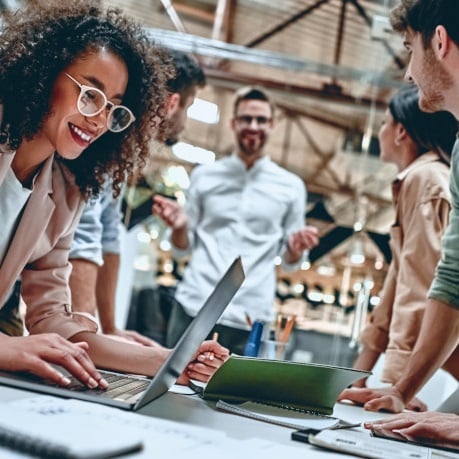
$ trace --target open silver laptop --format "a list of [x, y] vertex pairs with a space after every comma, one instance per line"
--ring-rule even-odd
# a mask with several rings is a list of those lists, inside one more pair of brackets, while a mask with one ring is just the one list
[[0, 370], [0, 384], [33, 391], [70, 398], [76, 398], [135, 411], [168, 391], [183, 371], [201, 344], [205, 339], [241, 285], [245, 277], [240, 257], [237, 257], [223, 276], [197, 315], [190, 324], [155, 376], [152, 379], [99, 370], [110, 384], [108, 390], [89, 389], [74, 379], [70, 387], [62, 388], [30, 374], [4, 372]]

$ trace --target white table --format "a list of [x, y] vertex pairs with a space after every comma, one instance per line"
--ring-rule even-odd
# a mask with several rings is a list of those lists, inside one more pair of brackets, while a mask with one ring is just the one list
[[[136, 416], [140, 421], [143, 415], [176, 422], [179, 429], [185, 430], [190, 426], [198, 426], [208, 430], [208, 438], [219, 437], [219, 457], [232, 457], [236, 459], [254, 458], [253, 443], [272, 442], [269, 448], [258, 452], [265, 458], [279, 459], [279, 454], [283, 454], [290, 459], [299, 458], [305, 459], [353, 457], [318, 449], [307, 444], [290, 440], [292, 429], [250, 419], [216, 410], [213, 403], [204, 401], [196, 395], [186, 395], [169, 392], [140, 410]], [[358, 407], [340, 404], [336, 404], [334, 415], [351, 422], [356, 422], [382, 418], [385, 414], [367, 412]], [[40, 396], [33, 393], [0, 386], [0, 401], [7, 401]], [[163, 457], [154, 455], [154, 448], [150, 445], [150, 451], [130, 455], [129, 458], [146, 457]], [[206, 455], [187, 452], [185, 458], [205, 459]], [[184, 453], [180, 450], [174, 451], [173, 440], [170, 449], [172, 459]], [[206, 457], [214, 459], [215, 452]], [[220, 435], [226, 437], [221, 440]], [[113, 408], [117, 413], [121, 412]]]

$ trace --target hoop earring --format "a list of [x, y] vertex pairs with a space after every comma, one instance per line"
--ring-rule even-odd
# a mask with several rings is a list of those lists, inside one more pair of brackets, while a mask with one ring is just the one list
[[2, 128], [0, 131], [0, 144], [4, 145], [5, 144], [9, 143], [9, 125], [7, 125], [3, 127]]
[[13, 147], [10, 143], [10, 132], [9, 125], [5, 125], [7, 126], [3, 126], [0, 130], [0, 153], [5, 154], [14, 154], [17, 147]]

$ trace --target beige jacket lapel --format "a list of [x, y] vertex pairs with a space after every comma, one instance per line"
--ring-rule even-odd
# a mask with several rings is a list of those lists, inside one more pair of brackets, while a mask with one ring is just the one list
[[[44, 164], [36, 179], [33, 190], [25, 207], [18, 226], [0, 270], [0, 277], [4, 286], [11, 285], [19, 277], [22, 270], [28, 262], [33, 251], [48, 225], [50, 219], [55, 207], [54, 202], [51, 197], [52, 189], [52, 175], [53, 155]], [[2, 181], [6, 172], [5, 164], [0, 164], [0, 178]], [[6, 293], [0, 287], [0, 305], [3, 303], [2, 298]], [[7, 167], [8, 167], [14, 155], [0, 155], [12, 157]]]

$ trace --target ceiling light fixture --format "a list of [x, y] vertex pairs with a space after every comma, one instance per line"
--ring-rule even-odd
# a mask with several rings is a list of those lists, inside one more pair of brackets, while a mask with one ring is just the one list
[[219, 108], [215, 103], [204, 100], [199, 98], [195, 98], [194, 103], [188, 108], [187, 113], [188, 117], [207, 124], [217, 124], [219, 121]]
[[203, 148], [197, 147], [187, 143], [181, 142], [177, 142], [172, 148], [173, 154], [180, 159], [193, 163], [202, 164], [212, 164], [215, 160], [215, 153], [209, 150]]

